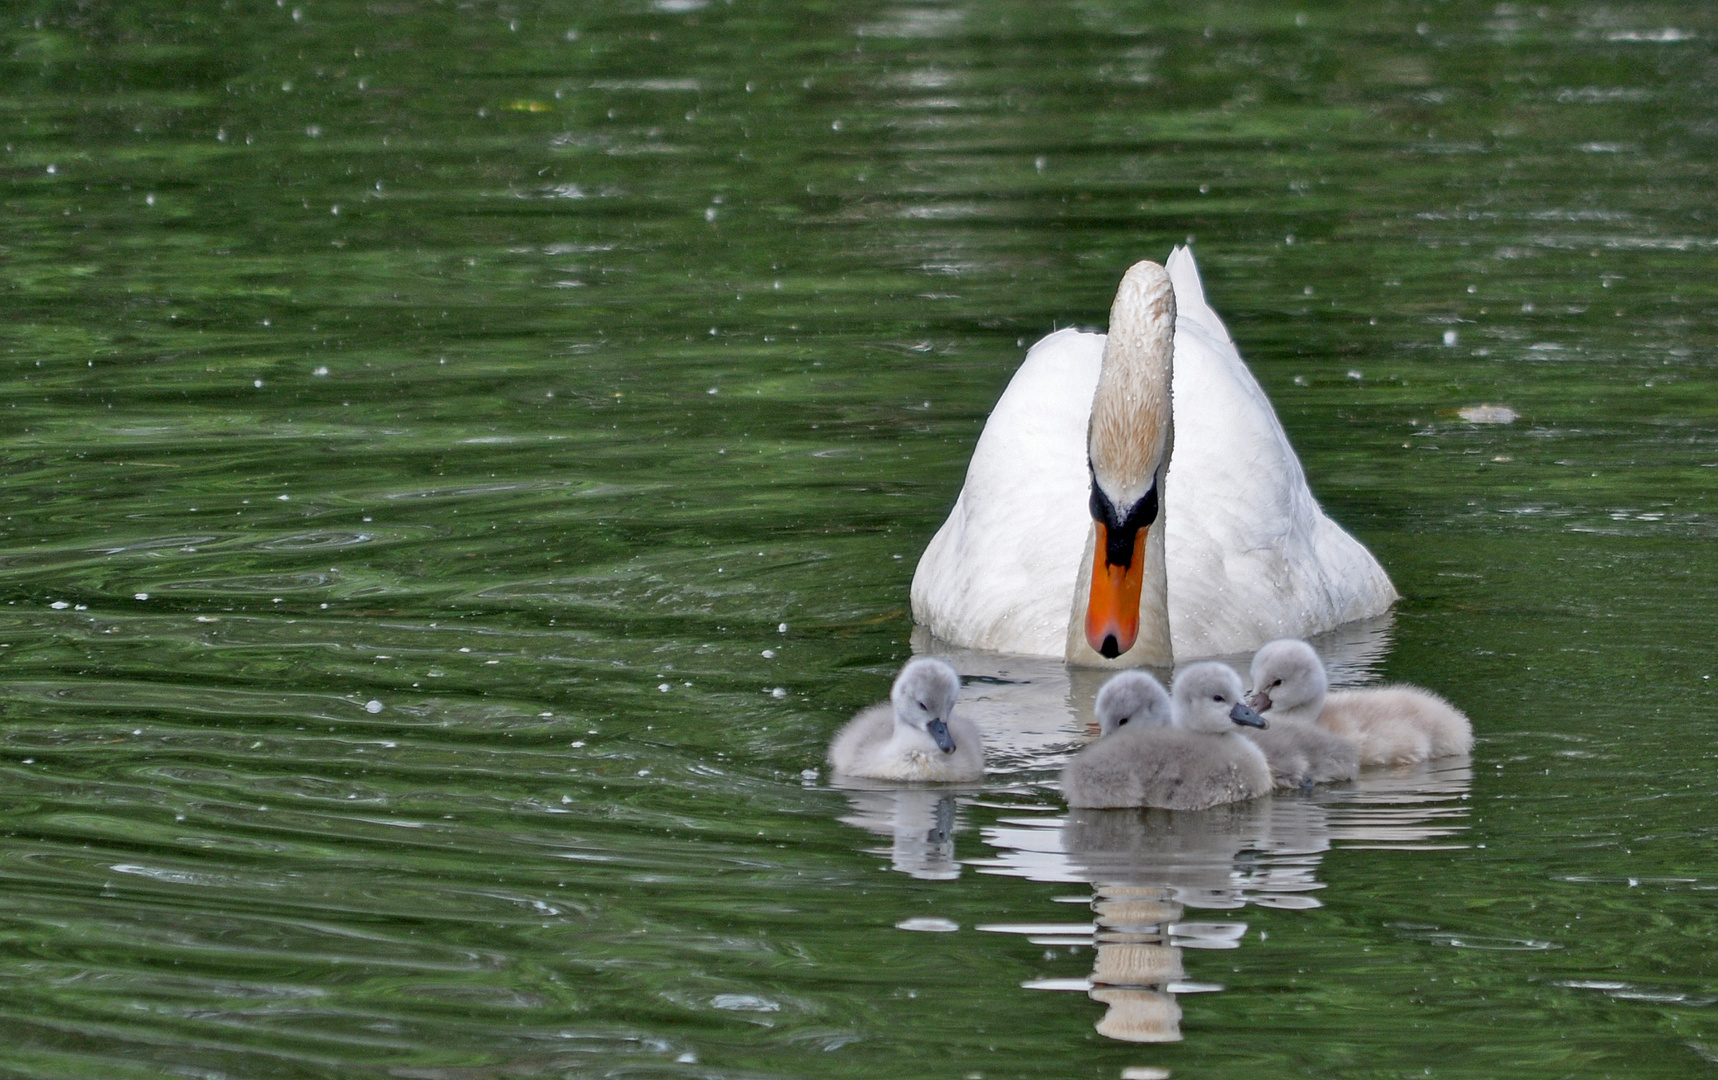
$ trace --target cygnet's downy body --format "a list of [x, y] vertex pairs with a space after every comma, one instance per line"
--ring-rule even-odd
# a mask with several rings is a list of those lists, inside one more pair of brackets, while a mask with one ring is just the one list
[[829, 747], [827, 759], [834, 772], [854, 776], [897, 781], [966, 782], [983, 779], [982, 742], [978, 728], [969, 720], [951, 715], [961, 687], [958, 674], [948, 664], [931, 658], [910, 661], [895, 680], [890, 701], [861, 711], [836, 734]]
[[[1236, 733], [1240, 726], [1265, 727], [1265, 722], [1247, 705], [1239, 675], [1222, 663], [1206, 662], [1189, 666], [1175, 678], [1172, 691], [1173, 725], [1159, 726], [1144, 722], [1151, 714], [1108, 721], [1103, 716], [1104, 694], [1100, 694], [1100, 725], [1111, 731], [1072, 759], [1062, 773], [1063, 793], [1070, 807], [1104, 808], [1149, 806], [1180, 810], [1196, 810], [1261, 796], [1272, 790], [1271, 773], [1260, 749]], [[1110, 703], [1150, 695], [1136, 687], [1117, 691]], [[1130, 671], [1111, 682], [1132, 678], [1150, 678]]]
[[1255, 690], [1250, 703], [1275, 726], [1316, 723], [1317, 727], [1354, 745], [1361, 765], [1402, 765], [1471, 752], [1473, 737], [1469, 719], [1437, 694], [1409, 685], [1330, 691], [1324, 666], [1314, 650], [1303, 641], [1284, 639], [1265, 645], [1255, 656], [1250, 669]]

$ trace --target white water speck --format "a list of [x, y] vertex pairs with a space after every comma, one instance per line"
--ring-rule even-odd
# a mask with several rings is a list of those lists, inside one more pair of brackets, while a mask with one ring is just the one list
[[134, 594], [134, 599], [140, 601], [147, 601], [150, 595], [146, 592], [138, 592]]
[[720, 994], [711, 999], [712, 1006], [718, 1009], [732, 1011], [773, 1012], [780, 1011], [781, 1005], [774, 1001], [756, 995], [740, 994]]
[[56, 610], [63, 610], [71, 606], [69, 603], [64, 601], [55, 601], [50, 603], [50, 608]]
[[374, 699], [370, 699], [364, 706], [365, 711], [370, 714], [378, 714], [384, 710], [385, 706], [380, 700]]
[[1462, 408], [1457, 412], [1461, 418], [1471, 423], [1482, 424], [1509, 424], [1520, 418], [1520, 414], [1508, 406], [1481, 404]]
[[959, 931], [960, 927], [958, 923], [942, 917], [914, 917], [902, 920], [894, 924], [896, 928], [909, 931], [943, 933]]

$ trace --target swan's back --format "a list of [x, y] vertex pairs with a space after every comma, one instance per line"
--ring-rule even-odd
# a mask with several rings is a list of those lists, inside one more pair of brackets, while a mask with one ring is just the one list
[[1357, 745], [1362, 765], [1399, 765], [1471, 753], [1473, 740], [1471, 724], [1466, 716], [1439, 695], [1413, 686], [1387, 686], [1383, 687], [1331, 691], [1317, 722], [1318, 726]]
[[1123, 729], [1096, 741], [1072, 759], [1064, 769], [1061, 780], [1064, 796], [1070, 807], [1108, 808], [1148, 806], [1185, 810], [1196, 810], [1257, 797], [1272, 790], [1271, 773], [1258, 747], [1238, 736], [1219, 737], [1173, 728]]
[[1381, 566], [1360, 543], [1324, 514], [1309, 489], [1305, 474], [1266, 395], [1242, 360], [1223, 323], [1207, 303], [1191, 250], [1178, 247], [1166, 263], [1175, 291], [1178, 312], [1174, 356], [1175, 444], [1165, 493], [1171, 629], [1177, 658], [1247, 651], [1276, 638], [1308, 636], [1386, 610], [1398, 596]]
[[941, 639], [967, 647], [1022, 654], [1063, 657], [1075, 580], [1091, 524], [1086, 449], [1087, 427], [1106, 337], [1069, 329], [1053, 333], [1033, 346], [993, 409], [973, 451], [962, 490], [952, 511], [921, 557], [911, 585], [913, 617]]

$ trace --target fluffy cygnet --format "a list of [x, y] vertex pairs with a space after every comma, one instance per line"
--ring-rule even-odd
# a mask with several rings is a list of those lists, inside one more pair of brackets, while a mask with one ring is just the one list
[[980, 780], [983, 775], [982, 741], [977, 726], [965, 718], [950, 715], [960, 690], [959, 676], [951, 666], [936, 659], [917, 659], [906, 664], [894, 683], [890, 701], [861, 711], [833, 737], [826, 757], [834, 772], [853, 776], [902, 781], [962, 782]]
[[1265, 681], [1277, 685], [1268, 695], [1261, 679], [1261, 658], [1267, 658], [1268, 651], [1287, 642], [1276, 642], [1256, 655], [1252, 670], [1254, 691], [1248, 703], [1272, 725], [1267, 729], [1244, 732], [1265, 753], [1277, 789], [1304, 789], [1319, 784], [1354, 780], [1358, 774], [1360, 759], [1358, 747], [1354, 741], [1331, 733], [1315, 724], [1316, 714], [1310, 716], [1289, 706], [1289, 700], [1299, 701], [1292, 694], [1285, 700], [1279, 692], [1285, 684], [1280, 672], [1272, 668]]
[[1117, 675], [1105, 683], [1096, 696], [1094, 711], [1100, 726], [1100, 735], [1106, 736], [1124, 726], [1131, 725], [1136, 728], [1169, 727], [1174, 723], [1171, 697], [1153, 675], [1137, 670], [1128, 670]]
[[1143, 725], [1132, 718], [1073, 757], [1062, 773], [1062, 789], [1070, 807], [1153, 807], [1194, 810], [1257, 797], [1272, 790], [1270, 770], [1258, 747], [1235, 733], [1238, 725], [1265, 727], [1265, 722], [1246, 704], [1239, 675], [1222, 663], [1207, 662], [1190, 665], [1175, 678], [1172, 689], [1173, 725], [1165, 726]]
[[1255, 656], [1250, 669], [1255, 690], [1250, 704], [1274, 723], [1315, 722], [1318, 727], [1355, 745], [1361, 765], [1402, 765], [1471, 752], [1473, 737], [1469, 719], [1437, 694], [1412, 686], [1395, 686], [1329, 691], [1326, 673], [1317, 653], [1303, 641], [1284, 639], [1265, 645]]

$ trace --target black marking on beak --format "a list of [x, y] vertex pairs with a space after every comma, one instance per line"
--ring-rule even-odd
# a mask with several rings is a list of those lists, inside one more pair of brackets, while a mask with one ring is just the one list
[[945, 722], [939, 718], [934, 718], [926, 723], [926, 729], [936, 743], [940, 750], [946, 754], [954, 752], [956, 747]]
[[1104, 639], [1099, 650], [1100, 655], [1107, 659], [1114, 659], [1119, 656], [1121, 651], [1115, 635], [1109, 633]]
[[1105, 558], [1107, 565], [1124, 567], [1131, 564], [1139, 530], [1155, 524], [1158, 514], [1158, 494], [1156, 483], [1124, 514], [1111, 502], [1093, 477], [1088, 510], [1093, 520], [1106, 526], [1106, 543]]
[[1244, 702], [1237, 701], [1229, 712], [1229, 717], [1234, 724], [1255, 727], [1262, 729], [1268, 728], [1268, 723], [1256, 712]]

